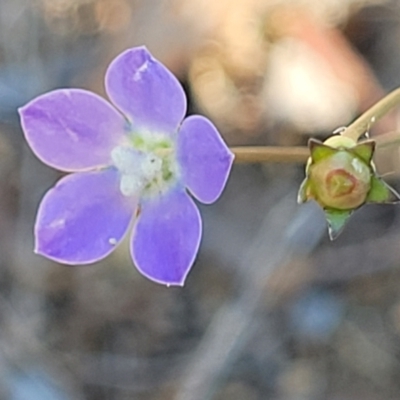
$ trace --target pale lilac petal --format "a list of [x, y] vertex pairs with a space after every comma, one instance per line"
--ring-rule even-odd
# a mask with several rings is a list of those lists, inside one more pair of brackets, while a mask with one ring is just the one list
[[207, 119], [201, 116], [193, 116], [184, 120], [179, 133], [178, 132], [177, 153], [178, 161], [181, 167], [182, 178], [184, 183], [194, 196], [200, 201], [208, 204], [214, 202], [221, 194], [227, 181], [233, 162], [234, 156], [224, 142], [214, 125]]
[[196, 205], [186, 192], [176, 189], [155, 199], [149, 200], [143, 203], [133, 235], [131, 246], [132, 257], [139, 271], [148, 278], [159, 283], [170, 285], [183, 285], [186, 277], [195, 259], [200, 243], [202, 227], [200, 214]]
[[61, 179], [54, 188], [50, 189], [44, 197], [39, 208], [35, 228], [35, 252], [62, 263], [69, 264], [84, 264], [94, 262], [107, 256], [123, 238], [133, 217], [137, 202], [134, 198], [123, 196], [119, 189], [119, 179], [118, 174], [113, 168], [100, 171], [75, 173]]
[[126, 51], [114, 59], [110, 65], [106, 74], [106, 88], [108, 95], [114, 104], [126, 115], [130, 117], [131, 121], [135, 127], [163, 133], [172, 134], [176, 131], [186, 112], [186, 99], [185, 94], [180, 84], [173, 74], [150, 54], [145, 47], [136, 47]]
[[91, 92], [78, 89], [59, 89], [38, 97], [19, 110], [23, 130], [28, 143], [37, 157], [46, 164], [63, 171], [76, 171], [110, 164], [110, 156], [112, 148], [122, 140], [126, 123], [121, 114], [102, 98]]

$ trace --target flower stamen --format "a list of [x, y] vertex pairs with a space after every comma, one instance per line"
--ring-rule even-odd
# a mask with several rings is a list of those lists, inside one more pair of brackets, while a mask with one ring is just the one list
[[[119, 171], [121, 175], [120, 186], [120, 191], [126, 196], [141, 195], [151, 195], [157, 193], [164, 192], [170, 185], [172, 178], [176, 177], [176, 173], [177, 169], [174, 163], [173, 155], [171, 151], [162, 152], [155, 149], [151, 151], [136, 150], [133, 146], [119, 146], [113, 149], [111, 156], [114, 165]], [[146, 148], [146, 142], [141, 141], [141, 147]]]

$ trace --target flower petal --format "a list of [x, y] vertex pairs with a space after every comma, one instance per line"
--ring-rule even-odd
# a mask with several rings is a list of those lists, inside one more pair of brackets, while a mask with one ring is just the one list
[[177, 189], [155, 199], [151, 199], [144, 203], [136, 225], [131, 244], [131, 253], [134, 261], [139, 271], [148, 278], [159, 283], [170, 285], [183, 285], [186, 277], [195, 259], [200, 244], [202, 227], [201, 218], [198, 208], [186, 192]]
[[214, 125], [207, 119], [201, 116], [193, 116], [184, 120], [180, 131], [178, 135], [177, 150], [178, 161], [180, 165], [184, 183], [196, 198], [200, 201], [208, 204], [213, 202], [218, 199], [224, 188], [230, 173], [234, 158], [233, 154], [226, 145]]
[[106, 90], [113, 103], [125, 114], [130, 117], [134, 126], [140, 128], [158, 132], [172, 134], [176, 131], [186, 112], [186, 98], [182, 86], [171, 72], [151, 55], [145, 47], [136, 47], [126, 51], [112, 61], [106, 74]]
[[118, 174], [113, 168], [96, 172], [83, 172], [70, 175], [60, 180], [54, 188], [50, 189], [44, 197], [39, 208], [35, 228], [35, 235], [36, 239], [35, 252], [62, 263], [69, 264], [84, 264], [94, 262], [103, 258], [113, 251], [116, 244], [120, 242], [127, 230], [130, 222], [133, 217], [137, 202], [134, 198], [123, 196], [120, 191]]
[[92, 92], [78, 89], [59, 89], [38, 97], [19, 110], [23, 129], [28, 143], [37, 157], [47, 164], [57, 169], [65, 171], [76, 171], [110, 164], [111, 149], [122, 139], [126, 122], [122, 116], [106, 101]]

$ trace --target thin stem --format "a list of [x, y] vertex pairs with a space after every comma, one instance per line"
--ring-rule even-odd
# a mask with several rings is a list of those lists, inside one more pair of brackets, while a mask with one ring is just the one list
[[[301, 162], [305, 162], [309, 156], [309, 150], [305, 147], [233, 147], [231, 149], [235, 155], [235, 162], [240, 163], [277, 162], [284, 163]], [[375, 104], [358, 118], [344, 130], [341, 134], [357, 141], [361, 135], [369, 131], [372, 125], [384, 116], [397, 105], [400, 105], [400, 88], [397, 88]], [[377, 142], [377, 147], [386, 147], [400, 144], [400, 134], [395, 132], [391, 132], [375, 138]]]
[[365, 133], [370, 129], [372, 125], [388, 113], [392, 109], [396, 106], [400, 104], [400, 88], [397, 88], [375, 104], [368, 110], [364, 113], [343, 131], [342, 135], [353, 139], [357, 141], [361, 135]]
[[[265, 162], [286, 163], [305, 163], [310, 155], [309, 147], [303, 146], [291, 147], [283, 146], [285, 147], [271, 146], [243, 146], [239, 147], [231, 147], [230, 149], [235, 155], [235, 163], [261, 163]], [[383, 148], [396, 145], [400, 145], [400, 132], [390, 132], [385, 134], [380, 135], [375, 138], [377, 144], [377, 148]]]
[[241, 147], [233, 147], [230, 149], [235, 155], [235, 163], [258, 163], [267, 162], [290, 163], [301, 163], [306, 162], [309, 155], [309, 149], [304, 146], [294, 147], [260, 146], [256, 147], [248, 146], [243, 146]]

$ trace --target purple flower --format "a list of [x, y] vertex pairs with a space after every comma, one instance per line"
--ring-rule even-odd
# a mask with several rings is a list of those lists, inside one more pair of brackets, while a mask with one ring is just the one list
[[113, 60], [106, 73], [105, 86], [112, 105], [94, 93], [78, 89], [61, 89], [40, 96], [20, 109], [22, 125], [27, 141], [34, 153], [46, 164], [62, 171], [73, 172], [60, 180], [44, 197], [40, 205], [35, 226], [35, 252], [64, 264], [85, 264], [94, 262], [107, 256], [123, 238], [134, 220], [133, 231], [130, 242], [131, 255], [139, 271], [151, 280], [168, 285], [182, 285], [195, 259], [201, 239], [202, 225], [198, 208], [185, 189], [201, 202], [208, 204], [218, 199], [226, 183], [234, 158], [211, 122], [202, 116], [192, 116], [183, 120], [186, 112], [186, 99], [183, 89], [175, 77], [142, 46], [125, 51]]

